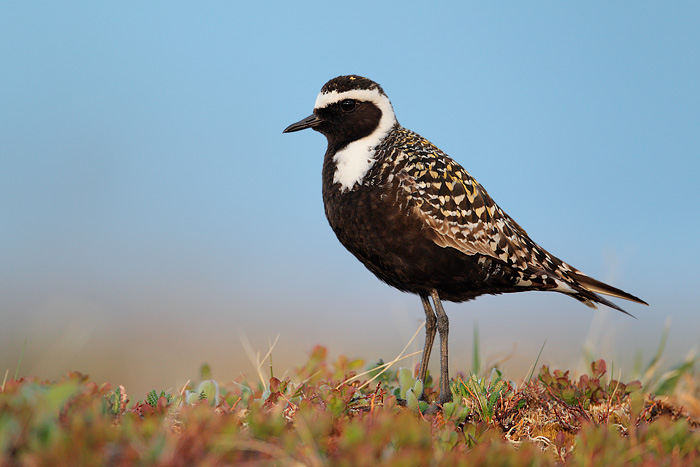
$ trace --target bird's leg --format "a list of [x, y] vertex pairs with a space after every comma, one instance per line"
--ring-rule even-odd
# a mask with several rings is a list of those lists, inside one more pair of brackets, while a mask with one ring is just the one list
[[440, 383], [440, 390], [439, 403], [442, 404], [452, 400], [452, 396], [449, 387], [448, 351], [448, 334], [449, 322], [447, 314], [445, 312], [438, 294], [437, 290], [433, 289], [431, 293], [437, 317], [437, 328], [440, 335], [440, 358], [441, 362]]
[[425, 343], [418, 375], [418, 379], [424, 383], [427, 376], [427, 370], [437, 328], [437, 319], [429, 300], [428, 296], [424, 295], [420, 295], [424, 309], [426, 318], [425, 325]]

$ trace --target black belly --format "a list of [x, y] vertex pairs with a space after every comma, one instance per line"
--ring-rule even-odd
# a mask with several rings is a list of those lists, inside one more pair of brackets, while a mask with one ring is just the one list
[[431, 240], [427, 225], [409, 214], [406, 207], [389, 201], [391, 196], [358, 191], [326, 199], [326, 213], [330, 224], [342, 244], [381, 280], [402, 291], [424, 295], [428, 295], [435, 288], [443, 299], [451, 301], [465, 301], [483, 294], [494, 294], [524, 290], [513, 286], [518, 275], [512, 268], [497, 260], [476, 255], [467, 255], [451, 247], [444, 248], [437, 245]]

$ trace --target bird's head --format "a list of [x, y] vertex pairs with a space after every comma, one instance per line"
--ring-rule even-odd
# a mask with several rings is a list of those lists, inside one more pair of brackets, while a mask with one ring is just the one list
[[325, 135], [331, 148], [338, 150], [353, 142], [372, 135], [378, 135], [385, 136], [397, 122], [391, 103], [379, 84], [367, 78], [354, 75], [338, 76], [327, 82], [322, 88], [316, 100], [313, 112], [310, 116], [288, 126], [283, 132], [288, 133], [311, 128]]

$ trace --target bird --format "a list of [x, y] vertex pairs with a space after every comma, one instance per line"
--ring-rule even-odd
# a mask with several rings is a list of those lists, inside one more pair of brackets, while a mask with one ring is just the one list
[[436, 332], [440, 338], [440, 376], [438, 406], [452, 400], [449, 384], [448, 353], [449, 320], [441, 301], [464, 302], [485, 294], [497, 294], [530, 291], [553, 291], [565, 294], [595, 309], [597, 303], [630, 314], [600, 294], [648, 305], [639, 298], [588, 276], [548, 252], [532, 240], [523, 228], [497, 205], [482, 186], [458, 163], [425, 138], [399, 124], [389, 98], [380, 85], [368, 78], [356, 75], [342, 75], [328, 81], [319, 92], [311, 115], [285, 128], [283, 134], [311, 128], [324, 135], [328, 141], [322, 168], [322, 193], [326, 218], [341, 244], [380, 280], [401, 291], [419, 295], [425, 314], [425, 342], [417, 377], [424, 382]]

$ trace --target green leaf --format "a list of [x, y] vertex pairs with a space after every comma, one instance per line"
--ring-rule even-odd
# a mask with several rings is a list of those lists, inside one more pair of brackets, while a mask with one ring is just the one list
[[406, 397], [406, 401], [407, 407], [411, 410], [415, 412], [419, 412], [420, 410], [417, 397], [413, 390], [412, 389], [407, 392]]
[[202, 382], [198, 385], [197, 392], [201, 401], [205, 399], [213, 406], [217, 406], [220, 402], [220, 391], [218, 383], [214, 380], [207, 380]]
[[405, 400], [407, 396], [407, 391], [412, 388], [415, 382], [414, 378], [412, 377], [412, 373], [410, 369], [406, 368], [400, 368], [398, 371], [398, 377], [400, 388], [400, 397]]

